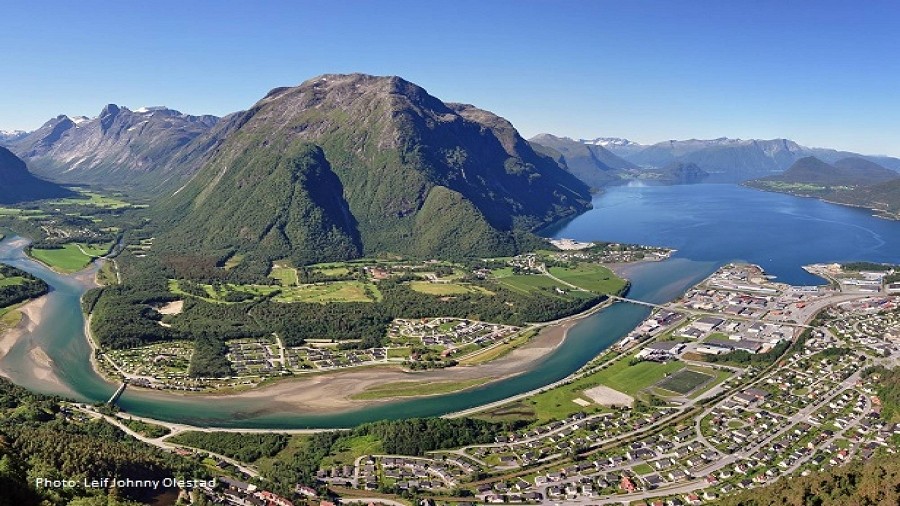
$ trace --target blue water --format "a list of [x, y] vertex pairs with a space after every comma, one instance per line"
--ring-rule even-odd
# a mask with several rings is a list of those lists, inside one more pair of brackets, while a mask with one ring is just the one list
[[669, 186], [632, 185], [612, 188], [592, 201], [595, 209], [545, 231], [547, 235], [588, 241], [600, 240], [657, 245], [678, 249], [676, 257], [718, 263], [741, 260], [759, 264], [781, 281], [796, 284], [822, 283], [820, 279], [802, 270], [801, 266], [812, 263], [864, 260], [879, 262], [900, 262], [900, 222], [873, 217], [870, 211], [831, 204], [817, 200], [759, 191], [730, 184], [697, 184]]
[[[779, 194], [761, 192], [732, 185], [699, 184], [679, 186], [626, 186], [612, 188], [594, 199], [594, 209], [545, 231], [548, 236], [657, 245], [675, 248], [679, 251], [668, 261], [628, 267], [626, 275], [632, 282], [630, 297], [656, 303], [672, 300], [725, 263], [737, 260], [756, 262], [783, 281], [799, 285], [823, 282], [800, 268], [808, 263], [860, 260], [900, 263], [900, 222], [877, 219], [867, 211]], [[529, 372], [470, 391], [386, 404], [350, 412], [315, 415], [274, 398], [237, 400], [224, 397], [213, 402], [127, 389], [119, 404], [128, 412], [165, 420], [211, 426], [293, 428], [312, 427], [347, 427], [378, 419], [440, 415], [503, 399], [566, 377], [637, 326], [649, 313], [646, 307], [619, 302], [572, 327], [565, 342]], [[11, 352], [0, 360], [16, 382], [38, 391], [65, 394], [83, 400], [104, 401], [115, 388], [98, 377], [91, 368], [77, 299], [84, 288], [23, 257], [20, 248], [10, 248], [8, 242], [0, 246], [0, 261], [12, 263], [47, 280], [55, 288], [48, 298], [42, 323], [21, 339]], [[63, 383], [62, 389], [42, 379], [28, 367], [28, 353], [35, 345], [45, 349]]]

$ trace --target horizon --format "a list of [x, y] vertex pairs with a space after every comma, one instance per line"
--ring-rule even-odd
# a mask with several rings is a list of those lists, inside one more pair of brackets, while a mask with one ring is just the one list
[[784, 4], [772, 1], [735, 5], [701, 1], [683, 5], [652, 1], [623, 5], [613, 2], [461, 2], [431, 5], [350, 1], [330, 4], [274, 2], [262, 7], [234, 2], [196, 2], [185, 6], [168, 0], [147, 5], [51, 2], [7, 8], [10, 28], [0, 35], [0, 44], [17, 49], [4, 55], [11, 70], [1, 76], [0, 129], [33, 131], [58, 114], [93, 117], [109, 102], [135, 109], [159, 104], [192, 115], [223, 115], [249, 108], [273, 87], [293, 86], [320, 74], [358, 72], [377, 75], [397, 75], [421, 86], [441, 100], [470, 103], [509, 119], [526, 139], [543, 132], [575, 139], [617, 137], [648, 145], [671, 140], [708, 139], [790, 139], [804, 146], [837, 149], [869, 155], [900, 156], [900, 128], [893, 119], [900, 113], [900, 100], [892, 90], [900, 75], [900, 65], [893, 56], [900, 48], [890, 29], [900, 7], [877, 1], [860, 10], [836, 1]]

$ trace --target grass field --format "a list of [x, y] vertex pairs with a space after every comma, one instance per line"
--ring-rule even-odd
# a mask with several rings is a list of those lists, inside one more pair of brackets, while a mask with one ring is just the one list
[[272, 267], [269, 277], [276, 279], [280, 282], [282, 286], [297, 286], [299, 283], [296, 270], [294, 268], [278, 264], [277, 264]]
[[313, 302], [320, 303], [343, 302], [372, 302], [381, 300], [381, 294], [374, 284], [357, 281], [338, 281], [324, 284], [303, 285], [293, 288], [285, 288], [282, 293], [273, 299], [277, 302]]
[[683, 369], [660, 381], [656, 386], [682, 395], [686, 395], [705, 383], [713, 379], [715, 377], [702, 373], [687, 369]]
[[355, 400], [368, 400], [431, 395], [451, 393], [481, 385], [489, 381], [489, 378], [480, 378], [462, 381], [414, 382], [393, 382], [373, 387], [351, 397]]
[[110, 245], [104, 245], [100, 246], [77, 243], [67, 243], [60, 249], [46, 249], [32, 248], [30, 254], [34, 258], [59, 271], [67, 273], [76, 272], [83, 269], [96, 257], [104, 255], [109, 251]]
[[0, 287], [18, 285], [24, 283], [25, 279], [20, 276], [16, 276], [6, 277], [0, 274]]
[[319, 465], [325, 468], [335, 465], [353, 465], [356, 458], [365, 455], [379, 454], [384, 452], [382, 442], [376, 436], [370, 435], [349, 438], [342, 440], [339, 447], [333, 449], [335, 453], [325, 458]]
[[647, 361], [642, 361], [634, 365], [629, 365], [629, 357], [624, 357], [606, 368], [593, 374], [534, 396], [523, 402], [533, 407], [536, 418], [543, 421], [563, 418], [579, 411], [597, 411], [601, 409], [598, 405], [584, 408], [573, 402], [574, 398], [583, 397], [583, 391], [601, 384], [640, 399], [639, 392], [657, 383], [665, 377], [684, 368], [684, 363], [674, 361], [663, 364]]
[[434, 283], [426, 281], [410, 281], [409, 285], [411, 289], [417, 292], [432, 295], [443, 296], [460, 295], [468, 293], [478, 293], [488, 295], [493, 295], [493, 293], [479, 286], [462, 283], [449, 282], [447, 283]]
[[543, 296], [549, 296], [564, 299], [570, 299], [574, 298], [579, 299], [589, 298], [593, 296], [592, 294], [578, 290], [573, 289], [552, 279], [548, 276], [536, 274], [532, 275], [521, 275], [516, 274], [502, 277], [496, 280], [499, 284], [509, 289], [522, 294], [529, 294], [538, 292]]
[[597, 293], [615, 293], [622, 289], [626, 284], [625, 280], [618, 277], [610, 270], [602, 265], [583, 263], [571, 268], [565, 267], [553, 267], [549, 268], [549, 273], [561, 280], [584, 289]]
[[[201, 285], [207, 294], [203, 299], [211, 302], [228, 303], [225, 298], [232, 292], [245, 292], [260, 297], [270, 296], [278, 290], [282, 293], [273, 296], [272, 301], [285, 303], [298, 302], [327, 303], [338, 302], [371, 302], [381, 300], [382, 295], [374, 284], [355, 281], [341, 281], [324, 284], [312, 284], [295, 286], [222, 284], [217, 287], [207, 284]], [[169, 290], [179, 295], [194, 296], [181, 290], [178, 280], [169, 280]]]
[[113, 196], [109, 196], [87, 191], [79, 191], [81, 197], [68, 198], [51, 201], [50, 204], [59, 205], [86, 205], [104, 209], [118, 209], [130, 207], [147, 207], [145, 206], [134, 206], [130, 203]]

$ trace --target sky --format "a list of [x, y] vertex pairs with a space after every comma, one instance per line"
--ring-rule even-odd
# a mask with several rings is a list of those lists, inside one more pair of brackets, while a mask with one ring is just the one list
[[527, 137], [544, 132], [575, 138], [622, 137], [645, 143], [688, 138], [789, 138], [809, 146], [900, 156], [900, 3], [893, 1], [769, 0], [661, 1], [619, 0], [418, 1], [302, 1], [158, 0], [148, 1], [46, 0], [5, 4], [0, 22], [0, 129], [34, 129], [57, 114], [96, 116], [107, 102], [131, 107], [165, 105], [187, 113], [223, 115], [248, 108], [273, 87], [295, 85], [323, 73], [361, 72], [379, 75], [398, 75], [418, 84], [442, 100], [471, 103], [507, 118]]

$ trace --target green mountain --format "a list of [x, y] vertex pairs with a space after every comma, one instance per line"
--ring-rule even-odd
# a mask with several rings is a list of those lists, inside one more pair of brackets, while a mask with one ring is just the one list
[[833, 164], [829, 164], [815, 157], [805, 157], [792, 164], [783, 174], [766, 178], [767, 180], [828, 186], [860, 186], [880, 183], [898, 177], [898, 173], [861, 158], [846, 158], [838, 161]]
[[833, 189], [837, 187], [852, 187], [863, 186], [881, 183], [900, 177], [898, 173], [880, 166], [870, 161], [859, 158], [847, 158], [839, 160], [833, 164], [829, 164], [815, 157], [810, 156], [802, 158], [794, 163], [784, 173], [755, 180], [751, 183], [762, 185], [774, 183], [805, 185], [819, 188], [819, 191]]
[[674, 161], [659, 169], [644, 169], [644, 179], [655, 179], [659, 181], [673, 184], [684, 183], [695, 183], [700, 181], [709, 176], [709, 173], [702, 169], [696, 164], [677, 161]]
[[600, 145], [589, 145], [569, 138], [558, 137], [547, 133], [534, 136], [529, 141], [536, 149], [553, 158], [579, 179], [592, 188], [597, 189], [609, 184], [620, 180], [619, 171], [627, 169], [635, 169], [636, 166], [617, 156]]
[[900, 216], [900, 174], [863, 158], [849, 157], [838, 160], [832, 165], [813, 157], [806, 157], [797, 161], [786, 171], [780, 175], [749, 181], [745, 184], [759, 189], [770, 190], [805, 196], [819, 197], [835, 202], [873, 209], [891, 217]]
[[878, 184], [856, 188], [839, 192], [829, 197], [829, 200], [841, 203], [869, 208], [878, 211], [884, 215], [889, 217], [900, 218], [900, 178], [896, 178], [890, 181]]
[[536, 153], [507, 120], [466, 104], [445, 104], [421, 88], [398, 77], [380, 77], [356, 74], [321, 76], [295, 87], [274, 89], [249, 110], [223, 119], [208, 135], [195, 141], [203, 149], [201, 168], [189, 183], [160, 202], [156, 218], [168, 231], [160, 237], [161, 247], [177, 251], [235, 251], [266, 259], [289, 257], [299, 263], [385, 252], [428, 257], [508, 255], [534, 246], [538, 240], [530, 231], [589, 208], [589, 189], [548, 157]]
[[56, 184], [37, 178], [29, 172], [24, 162], [11, 152], [5, 148], [0, 147], [0, 204], [11, 204], [20, 202], [44, 199], [75, 196], [75, 193]]

